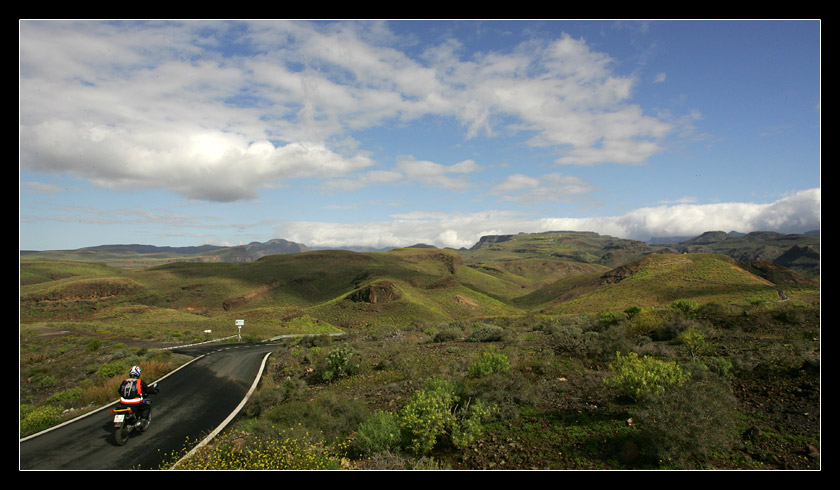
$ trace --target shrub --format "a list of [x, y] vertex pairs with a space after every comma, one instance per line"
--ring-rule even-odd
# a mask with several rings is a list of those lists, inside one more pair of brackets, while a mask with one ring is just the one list
[[699, 329], [694, 328], [685, 331], [678, 335], [677, 339], [692, 359], [697, 357], [707, 346], [706, 337]]
[[696, 317], [696, 312], [698, 305], [696, 301], [692, 300], [681, 299], [679, 300], [675, 300], [671, 305], [672, 309], [681, 313], [687, 318], [692, 319]]
[[109, 378], [117, 376], [127, 376], [130, 366], [126, 361], [118, 360], [119, 361], [114, 361], [103, 364], [97, 371], [97, 375], [101, 378]]
[[490, 415], [491, 411], [481, 400], [470, 403], [458, 413], [458, 418], [457, 422], [451, 429], [451, 442], [457, 447], [462, 448], [472, 443], [480, 436], [483, 431], [483, 421]]
[[613, 356], [618, 352], [622, 353], [627, 352], [633, 347], [628, 336], [625, 325], [621, 324], [617, 324], [606, 328], [603, 332], [590, 331], [583, 333], [584, 344], [586, 351], [586, 356], [591, 359], [599, 361], [606, 361], [609, 357]]
[[37, 408], [27, 408], [21, 407], [21, 411], [20, 430], [21, 434], [25, 434], [34, 433], [48, 428], [58, 423], [62, 411], [61, 408], [51, 405], [45, 405]]
[[494, 325], [482, 323], [476, 323], [473, 327], [472, 331], [465, 341], [472, 342], [492, 342], [501, 341], [504, 336], [504, 328]]
[[398, 449], [401, 443], [401, 431], [398, 416], [393, 413], [385, 411], [376, 411], [367, 420], [362, 423], [356, 431], [353, 443], [354, 448], [361, 454], [366, 455], [387, 452]]
[[680, 385], [686, 382], [690, 376], [674, 362], [658, 360], [648, 356], [640, 357], [633, 351], [624, 356], [618, 353], [614, 362], [610, 363], [610, 369], [613, 374], [603, 381], [607, 386], [617, 389], [620, 395], [639, 401], [664, 394], [667, 388]]
[[667, 318], [663, 317], [661, 322], [655, 329], [650, 332], [650, 337], [656, 341], [670, 341], [675, 339], [683, 332], [690, 329], [698, 328], [698, 324], [695, 320], [687, 318], [680, 314], [673, 314], [673, 312], [668, 312], [672, 314]]
[[483, 421], [491, 411], [481, 402], [464, 402], [457, 396], [454, 382], [440, 377], [434, 377], [427, 382], [425, 388], [414, 392], [408, 402], [398, 414], [398, 420], [401, 428], [403, 445], [407, 450], [417, 455], [426, 455], [440, 442], [446, 440], [457, 447], [461, 447], [474, 441], [483, 430]]
[[[585, 335], [582, 329], [576, 326], [570, 325], [551, 325], [547, 330], [549, 334], [549, 343], [556, 353], [568, 353], [574, 355], [585, 355], [587, 351], [587, 340], [594, 337]], [[597, 335], [597, 332], [588, 332]]]
[[433, 448], [438, 440], [454, 422], [454, 415], [450, 409], [454, 401], [454, 394], [438, 390], [423, 389], [415, 392], [406, 405], [399, 413], [399, 423], [403, 434], [406, 447], [409, 451], [419, 455], [428, 454]]
[[732, 362], [725, 358], [715, 357], [711, 357], [703, 360], [703, 364], [713, 373], [725, 379], [732, 376], [733, 365]]
[[628, 330], [631, 335], [648, 335], [660, 329], [663, 324], [667, 319], [667, 311], [652, 309], [643, 309], [632, 316]]
[[637, 315], [642, 312], [642, 308], [641, 308], [637, 306], [632, 306], [627, 308], [623, 311], [628, 317], [628, 318], [632, 319]]
[[463, 332], [459, 328], [455, 327], [451, 327], [440, 331], [436, 333], [433, 337], [432, 341], [436, 343], [447, 342], [454, 341], [459, 339], [463, 336]]
[[649, 399], [639, 405], [633, 417], [636, 424], [640, 431], [643, 450], [651, 456], [676, 467], [688, 468], [701, 464], [715, 451], [724, 451], [730, 449], [737, 439], [736, 401], [728, 385], [719, 379], [709, 378], [701, 380], [688, 382], [669, 390], [661, 396]]
[[470, 376], [478, 378], [488, 376], [495, 373], [507, 373], [510, 369], [510, 363], [507, 355], [500, 353], [486, 351], [481, 353], [480, 357], [468, 366], [468, 372]]
[[343, 346], [338, 348], [331, 350], [325, 358], [326, 367], [322, 373], [322, 379], [326, 381], [336, 380], [335, 379], [352, 375], [358, 370], [359, 364], [353, 361], [354, 352], [350, 347]]
[[278, 384], [266, 384], [256, 391], [247, 404], [244, 409], [244, 415], [249, 416], [256, 417], [297, 396], [305, 390], [305, 381], [298, 379], [288, 378]]
[[598, 317], [599, 321], [602, 326], [609, 326], [617, 324], [622, 318], [621, 314], [617, 312], [611, 311], [601, 313]]
[[78, 387], [74, 387], [57, 393], [50, 396], [46, 401], [47, 404], [53, 405], [64, 408], [68, 408], [80, 402], [82, 398], [83, 392], [82, 388]]
[[370, 416], [370, 410], [364, 402], [330, 393], [324, 393], [316, 398], [304, 401], [300, 400], [287, 401], [278, 405], [264, 413], [263, 417], [276, 424], [283, 427], [289, 427], [300, 426], [308, 429], [314, 434], [322, 434], [325, 440], [334, 440], [352, 432], [365, 420]]

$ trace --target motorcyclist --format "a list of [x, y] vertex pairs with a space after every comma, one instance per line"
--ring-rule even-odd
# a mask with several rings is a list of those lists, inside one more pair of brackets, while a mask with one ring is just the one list
[[145, 430], [150, 421], [151, 411], [151, 403], [144, 398], [150, 394], [157, 393], [158, 389], [155, 385], [149, 386], [140, 378], [141, 374], [141, 370], [139, 366], [133, 366], [129, 372], [129, 377], [122, 382], [119, 388], [120, 400], [121, 404], [130, 407], [136, 411], [141, 422], [141, 429]]

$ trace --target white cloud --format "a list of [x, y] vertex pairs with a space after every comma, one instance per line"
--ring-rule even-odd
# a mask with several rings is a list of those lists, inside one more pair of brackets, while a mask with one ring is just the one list
[[449, 166], [429, 161], [418, 160], [408, 157], [397, 162], [397, 168], [410, 179], [418, 181], [424, 185], [454, 191], [463, 191], [473, 186], [466, 177], [460, 176], [480, 171], [481, 167], [472, 160], [466, 160]]
[[338, 177], [372, 166], [374, 162], [365, 156], [344, 157], [330, 150], [320, 143], [297, 142], [278, 147], [266, 140], [250, 142], [243, 135], [217, 131], [166, 133], [136, 131], [128, 134], [123, 130], [100, 126], [80, 125], [67, 121], [50, 122], [21, 130], [21, 153], [28, 154], [29, 168], [46, 173], [65, 173], [84, 177], [99, 186], [112, 189], [142, 187], [168, 189], [190, 198], [224, 202], [256, 197], [256, 189], [288, 179], [327, 175]]
[[488, 195], [500, 195], [502, 200], [522, 202], [565, 201], [572, 200], [585, 194], [595, 188], [582, 178], [555, 173], [540, 176], [539, 178], [518, 174], [508, 176], [505, 181], [489, 190]]
[[403, 174], [399, 172], [382, 170], [371, 170], [359, 176], [349, 178], [328, 180], [321, 187], [328, 192], [341, 191], [353, 191], [372, 186], [395, 183], [403, 179]]
[[592, 231], [601, 234], [642, 241], [661, 236], [696, 236], [708, 231], [733, 231], [746, 232], [771, 230], [786, 233], [802, 233], [820, 228], [820, 189], [812, 189], [797, 193], [767, 204], [743, 203], [730, 203], [662, 206], [639, 209], [620, 216], [587, 218], [531, 218], [516, 212], [492, 210], [475, 213], [434, 213], [416, 212], [397, 215], [390, 221], [351, 223], [312, 222], [283, 224], [275, 228], [277, 235], [315, 247], [336, 247], [359, 245], [381, 248], [407, 246], [417, 243], [427, 243], [442, 247], [469, 248], [485, 235], [553, 231]]
[[[340, 177], [375, 164], [368, 152], [340, 153], [332, 146], [354, 131], [413, 120], [426, 115], [455, 118], [465, 126], [465, 137], [527, 131], [532, 145], [565, 148], [559, 163], [589, 165], [604, 162], [638, 164], [662, 150], [660, 141], [672, 131], [671, 124], [644, 114], [640, 108], [628, 103], [635, 80], [615, 75], [611, 58], [568, 36], [542, 43], [528, 42], [507, 53], [487, 52], [462, 59], [457, 41], [432, 45], [416, 59], [397, 49], [394, 35], [383, 22], [224, 22], [202, 21], [155, 22], [23, 21], [20, 25], [20, 120], [22, 165], [36, 171], [74, 174], [109, 188], [133, 186], [167, 189], [190, 198], [223, 201], [254, 198], [261, 187], [304, 176]], [[469, 189], [467, 175], [479, 169], [474, 161], [447, 166], [419, 160], [399, 162], [397, 170], [410, 179], [449, 190]], [[324, 187], [336, 189], [389, 181], [395, 174], [372, 173], [356, 180], [336, 181]]]

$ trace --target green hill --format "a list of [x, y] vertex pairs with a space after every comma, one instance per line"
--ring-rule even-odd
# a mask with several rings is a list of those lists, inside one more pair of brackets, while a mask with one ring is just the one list
[[[819, 283], [773, 262], [738, 260], [722, 254], [684, 253], [590, 233], [556, 232], [485, 237], [471, 250], [454, 251], [422, 246], [381, 252], [321, 251], [269, 255], [240, 263], [217, 261], [180, 261], [137, 268], [150, 255], [136, 250], [108, 251], [108, 264], [63, 260], [20, 260], [20, 389], [21, 436], [109, 403], [125, 371], [135, 363], [156, 377], [185, 362], [185, 357], [163, 348], [237, 335], [236, 319], [246, 321], [241, 333], [247, 342], [288, 334], [349, 333], [345, 335], [292, 338], [278, 342], [258, 389], [233, 427], [223, 433], [217, 448], [231, 447], [225, 440], [244, 448], [292, 429], [312, 436], [322, 450], [335, 447], [345, 463], [368, 469], [444, 468], [467, 469], [676, 469], [700, 467], [720, 469], [819, 469]], [[690, 380], [666, 393], [658, 404], [632, 402], [621, 388], [603, 382], [617, 377], [617, 353], [690, 371]], [[458, 388], [456, 403], [438, 407], [472, 439], [457, 439], [447, 431], [428, 455], [415, 454], [410, 437], [391, 423], [414, 413], [406, 410], [444, 387]], [[384, 434], [383, 447], [353, 446], [347, 454], [335, 441], [371, 441], [376, 434]], [[811, 260], [808, 250], [789, 256]], [[695, 437], [699, 422], [705, 437]]]
[[695, 238], [671, 245], [677, 252], [722, 254], [746, 262], [771, 262], [807, 275], [812, 278], [818, 278], [820, 271], [820, 236], [807, 234], [784, 234], [773, 232], [754, 232], [746, 234], [729, 234], [722, 232], [707, 232]]
[[456, 318], [517, 314], [510, 300], [520, 293], [521, 285], [465, 266], [457, 253], [452, 250], [425, 249], [401, 249], [383, 253], [360, 253], [344, 251], [321, 251], [269, 256], [244, 264], [179, 262], [138, 270], [65, 262], [21, 261], [21, 322], [56, 321], [80, 322], [128, 335], [157, 330], [177, 329], [183, 335], [197, 336], [205, 330], [230, 331], [235, 319], [245, 319], [248, 331], [268, 336], [286, 333], [294, 319], [298, 327], [302, 318], [309, 318], [306, 324], [314, 328], [339, 330], [343, 328], [391, 322], [448, 321]]
[[693, 300], [701, 303], [742, 304], [779, 300], [779, 293], [776, 285], [768, 280], [740, 267], [738, 262], [726, 256], [710, 254], [660, 254], [652, 254], [601, 274], [593, 273], [559, 280], [535, 292], [517, 299], [517, 304], [537, 308], [546, 313], [587, 313], [607, 311], [621, 311], [631, 306], [648, 307], [667, 304], [680, 299]]
[[540, 233], [522, 233], [515, 235], [485, 236], [473, 247], [469, 250], [462, 252], [466, 263], [503, 263], [522, 260], [549, 259], [560, 261], [615, 267], [658, 250], [639, 241], [617, 238], [590, 232], [557, 231]]
[[[387, 324], [398, 325], [529, 314], [589, 313], [668, 303], [677, 299], [740, 304], [769, 301], [818, 292], [818, 284], [783, 267], [766, 262], [746, 262], [715, 254], [676, 254], [670, 249], [650, 247], [641, 242], [582, 232], [551, 232], [483, 237], [472, 249], [457, 251], [424, 246], [380, 252], [328, 250], [268, 255], [245, 263], [180, 261], [139, 269], [73, 261], [22, 260], [20, 264], [20, 322], [70, 322], [82, 328], [132, 337], [151, 336], [180, 340], [201, 338], [206, 330], [235, 333], [234, 320], [245, 319], [248, 333], [267, 337], [299, 330], [321, 332]], [[116, 264], [123, 265], [125, 257], [135, 257], [139, 250], [124, 248], [122, 257], [110, 246]]]

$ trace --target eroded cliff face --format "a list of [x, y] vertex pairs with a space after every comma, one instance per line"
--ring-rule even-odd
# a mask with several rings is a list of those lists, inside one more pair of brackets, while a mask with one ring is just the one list
[[392, 282], [388, 281], [380, 281], [363, 287], [347, 296], [347, 299], [356, 302], [362, 302], [374, 304], [386, 303], [392, 301], [398, 300], [401, 296]]

